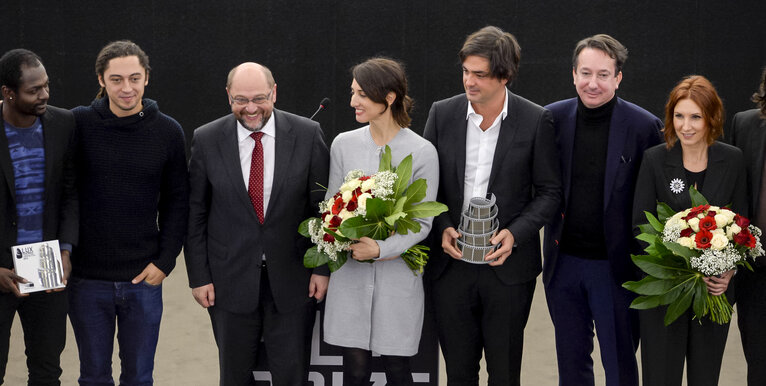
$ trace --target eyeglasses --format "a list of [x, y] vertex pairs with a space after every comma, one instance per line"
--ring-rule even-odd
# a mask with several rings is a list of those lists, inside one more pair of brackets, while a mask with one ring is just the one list
[[252, 102], [257, 105], [262, 105], [270, 101], [272, 93], [273, 93], [273, 89], [266, 95], [255, 96], [252, 100], [242, 96], [238, 96], [230, 98], [231, 102], [235, 104], [240, 106], [244, 106]]

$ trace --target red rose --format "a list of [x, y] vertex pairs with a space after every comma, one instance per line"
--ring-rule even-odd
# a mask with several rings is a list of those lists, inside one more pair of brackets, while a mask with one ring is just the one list
[[357, 203], [356, 197], [354, 197], [346, 206], [347, 211], [352, 212], [357, 209], [358, 204]]
[[699, 223], [699, 228], [703, 230], [710, 231], [714, 230], [718, 227], [716, 223], [715, 218], [708, 215], [700, 220]]
[[335, 241], [334, 237], [330, 234], [325, 233], [323, 237], [323, 239], [326, 243], [327, 242], [331, 243]]
[[353, 196], [358, 196], [362, 194], [362, 192], [361, 187], [357, 187], [353, 192]]
[[342, 219], [338, 216], [333, 216], [330, 221], [329, 227], [332, 228], [337, 229], [337, 227], [341, 225]]
[[696, 241], [697, 248], [704, 249], [710, 248], [711, 244], [710, 245], [710, 241], [712, 238], [712, 233], [706, 230], [701, 229], [695, 236], [695, 243]]
[[371, 178], [370, 176], [363, 176], [358, 179], [361, 181], [365, 181]]
[[734, 235], [734, 242], [741, 245], [751, 248], [755, 247], [755, 239], [752, 235], [749, 230], [745, 228], [740, 232]]
[[750, 220], [745, 217], [741, 216], [737, 214], [734, 218], [735, 223], [741, 228], [746, 230], [749, 225], [750, 225]]
[[344, 207], [344, 203], [342, 197], [337, 197], [339, 198], [336, 198], [331, 210], [332, 214], [337, 215]]
[[683, 230], [682, 230], [680, 234], [680, 237], [688, 237], [692, 235], [693, 234], [693, 230], [691, 228], [687, 228]]
[[713, 217], [717, 214], [716, 212], [711, 210], [712, 211], [709, 211], [707, 212], [707, 216]]

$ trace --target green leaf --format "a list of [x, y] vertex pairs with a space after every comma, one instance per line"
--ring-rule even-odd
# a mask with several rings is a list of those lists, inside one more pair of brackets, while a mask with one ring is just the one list
[[384, 218], [385, 221], [389, 226], [394, 227], [396, 222], [402, 218], [406, 218], [407, 214], [408, 213], [402, 212], [396, 212], [398, 213], [393, 213], [393, 214]]
[[448, 210], [447, 206], [441, 203], [434, 201], [428, 201], [412, 206], [408, 209], [405, 210], [409, 218], [423, 218], [436, 216]]
[[378, 229], [385, 226], [384, 221], [371, 221], [359, 216], [350, 218], [342, 222], [339, 228], [344, 235], [352, 239], [358, 239], [365, 236], [375, 239], [374, 235], [378, 233]]
[[683, 246], [677, 243], [667, 241], [669, 242], [662, 242], [663, 246], [670, 250], [675, 255], [683, 257], [688, 260], [692, 257], [698, 256], [698, 252], [689, 248]]
[[685, 283], [681, 283], [670, 291], [662, 295], [658, 295], [659, 305], [666, 305], [671, 303], [677, 299], [685, 288]]
[[331, 261], [328, 255], [322, 252], [319, 252], [317, 246], [312, 246], [314, 247], [309, 248], [304, 255], [303, 265], [307, 268], [315, 268], [328, 263], [330, 261]]
[[411, 232], [416, 233], [421, 230], [421, 224], [409, 218], [400, 218], [396, 223], [396, 227], [397, 233], [404, 235], [411, 231]]
[[692, 206], [695, 207], [702, 205], [708, 205], [709, 203], [707, 199], [694, 187], [690, 185], [689, 192], [691, 198]]
[[649, 223], [645, 224], [638, 225], [639, 230], [643, 233], [648, 234], [659, 234]]
[[381, 155], [378, 171], [389, 171], [393, 169], [391, 164], [392, 156], [390, 146], [386, 145], [382, 154]]
[[690, 307], [695, 290], [694, 286], [690, 285], [687, 289], [685, 289], [679, 297], [669, 305], [664, 318], [664, 323], [666, 327], [674, 321]]
[[323, 228], [324, 231], [329, 234], [333, 236], [336, 240], [341, 241], [347, 241], [351, 240], [349, 238], [338, 233], [328, 228]]
[[412, 177], [412, 155], [410, 154], [404, 158], [396, 168], [397, 179], [396, 180], [393, 187], [394, 195], [393, 197], [398, 197], [402, 196], [409, 185], [410, 178]]
[[654, 244], [656, 240], [660, 239], [659, 238], [657, 234], [650, 234], [642, 233], [637, 236], [636, 235], [636, 239], [644, 241], [650, 244]]
[[427, 187], [427, 181], [421, 178], [413, 182], [407, 189], [405, 193], [406, 195], [406, 200], [405, 207], [410, 206], [416, 204], [424, 199], [426, 195]]
[[622, 286], [627, 289], [640, 295], [663, 295], [675, 287], [675, 280], [663, 279], [659, 279], [651, 276], [647, 276], [639, 281], [631, 281], [625, 282]]
[[328, 267], [330, 270], [330, 272], [334, 272], [341, 268], [346, 262], [347, 260], [347, 253], [340, 253], [337, 255], [337, 259], [336, 261], [330, 260], [328, 262]]
[[645, 309], [649, 309], [658, 307], [660, 305], [658, 296], [640, 296], [635, 299], [631, 302], [630, 308], [642, 310]]
[[657, 278], [664, 279], [673, 279], [682, 274], [676, 267], [667, 264], [663, 259], [650, 255], [631, 255], [632, 259], [635, 265], [639, 267], [643, 271], [648, 274]]
[[700, 278], [699, 280], [695, 280], [694, 286], [695, 290], [693, 302], [693, 310], [698, 320], [700, 320], [708, 313], [707, 306], [706, 295], [707, 297], [707, 289], [704, 281]]
[[309, 234], [308, 227], [309, 222], [313, 220], [319, 220], [319, 218], [313, 217], [309, 218], [308, 218], [302, 222], [299, 226], [298, 231], [302, 236], [309, 238], [311, 238], [311, 235]]
[[663, 223], [659, 222], [659, 221], [651, 212], [645, 211], [644, 212], [646, 217], [649, 222], [649, 223], [656, 231], [661, 233], [663, 231], [664, 227]]
[[659, 220], [663, 223], [667, 222], [667, 220], [677, 213], [668, 205], [662, 202], [657, 201], [657, 212]]
[[392, 201], [380, 199], [381, 198], [370, 198], [366, 200], [366, 213], [365, 218], [371, 221], [384, 221], [384, 218], [389, 215], [392, 211], [394, 204]]

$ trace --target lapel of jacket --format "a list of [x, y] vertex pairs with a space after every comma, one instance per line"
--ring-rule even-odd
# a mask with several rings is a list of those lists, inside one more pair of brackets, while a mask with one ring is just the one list
[[[753, 130], [754, 135], [753, 136], [756, 157], [755, 158], [755, 164], [750, 165], [752, 171], [751, 174], [752, 187], [751, 192], [751, 210], [756, 211], [758, 207], [758, 203], [761, 188], [764, 163], [764, 153], [766, 153], [766, 119], [760, 119], [760, 126], [758, 130]], [[755, 217], [755, 212], [750, 214]], [[740, 147], [745, 148], [745, 146], [740, 145]]]
[[510, 148], [514, 138], [518, 130], [518, 113], [517, 108], [518, 104], [515, 99], [517, 97], [509, 91], [507, 91], [508, 100], [506, 117], [501, 122], [500, 130], [493, 158], [492, 166], [487, 191], [492, 192], [493, 184], [500, 171], [503, 159], [507, 154]]
[[275, 132], [276, 136], [275, 145], [275, 158], [274, 175], [269, 204], [264, 219], [264, 225], [274, 214], [275, 205], [281, 200], [277, 199], [285, 182], [293, 154], [295, 138], [295, 134], [290, 123], [282, 113], [278, 110], [274, 108], [273, 115], [273, 119], [275, 119]]
[[243, 180], [241, 163], [239, 157], [239, 148], [237, 130], [237, 121], [232, 113], [225, 121], [221, 130], [221, 134], [219, 137], [218, 148], [223, 164], [223, 168], [229, 175], [229, 180], [234, 187], [232, 190], [241, 204], [248, 208], [256, 223], [258, 223], [256, 214], [248, 194], [247, 188]]
[[[714, 142], [708, 149], [708, 162], [703, 183], [704, 196], [710, 201], [715, 202], [719, 202], [718, 197], [722, 197], [720, 193], [722, 188], [728, 188], [717, 182], [726, 181], [725, 175], [727, 172], [727, 161], [720, 152], [720, 145], [718, 142]], [[731, 203], [727, 202], [725, 203], [721, 203], [721, 205], [727, 205]], [[717, 183], [706, 183], [705, 181], [715, 182]]]
[[610, 122], [608, 139], [607, 152], [604, 180], [604, 210], [609, 207], [609, 203], [611, 198], [616, 176], [621, 162], [631, 162], [634, 160], [628, 159], [624, 159], [624, 149], [629, 127], [628, 116], [623, 113], [622, 99], [617, 98]]
[[[686, 178], [686, 174], [683, 164], [683, 155], [680, 143], [676, 143], [668, 152], [663, 166], [665, 179], [664, 181], [658, 181], [663, 185], [658, 188], [667, 192], [664, 196], [672, 198], [672, 202], [664, 202], [673, 208], [679, 208], [679, 210], [684, 210], [691, 207], [691, 200], [689, 194], [689, 184]], [[675, 193], [670, 190], [670, 184], [674, 179], [678, 179], [684, 182], [684, 186], [683, 191], [679, 193]], [[662, 201], [663, 194], [658, 194], [658, 201]], [[642, 187], [636, 187], [639, 189]]]
[[[451, 112], [450, 118], [446, 120], [448, 125], [454, 125], [453, 129], [446, 131], [446, 135], [452, 137], [449, 141], [453, 146], [452, 153], [454, 157], [456, 188], [462, 198], [464, 189], [466, 154], [466, 145], [467, 123], [466, 115], [467, 111], [468, 101], [464, 94]], [[453, 107], [447, 104], [447, 108]]]
[[571, 186], [571, 177], [572, 161], [577, 114], [577, 100], [575, 97], [567, 108], [565, 116], [557, 123], [559, 127], [558, 135], [558, 139], [561, 162], [562, 180], [564, 191], [564, 203], [567, 204]]
[[56, 122], [52, 120], [50, 111], [48, 110], [41, 118], [43, 134], [44, 148], [44, 159], [45, 165], [44, 184], [45, 188], [44, 193], [47, 197], [47, 192], [49, 192], [50, 183], [53, 177], [54, 160], [59, 158], [56, 153], [59, 151], [64, 149], [64, 139], [59, 137], [60, 130], [57, 131]]
[[14, 172], [10, 154], [9, 146], [5, 130], [4, 121], [2, 118], [2, 111], [0, 108], [0, 166], [4, 175], [11, 199], [15, 202], [16, 201], [15, 190], [15, 183]]

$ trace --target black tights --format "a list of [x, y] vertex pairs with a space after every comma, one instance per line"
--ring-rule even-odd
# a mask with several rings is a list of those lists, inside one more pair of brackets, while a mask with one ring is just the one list
[[[366, 386], [370, 385], [371, 370], [371, 361], [372, 355], [371, 351], [357, 348], [348, 348], [344, 347], [342, 350], [343, 354], [343, 384], [349, 386]], [[413, 382], [410, 367], [410, 357], [400, 356], [393, 356], [381, 355], [383, 361], [388, 386], [404, 386], [413, 385]]]

